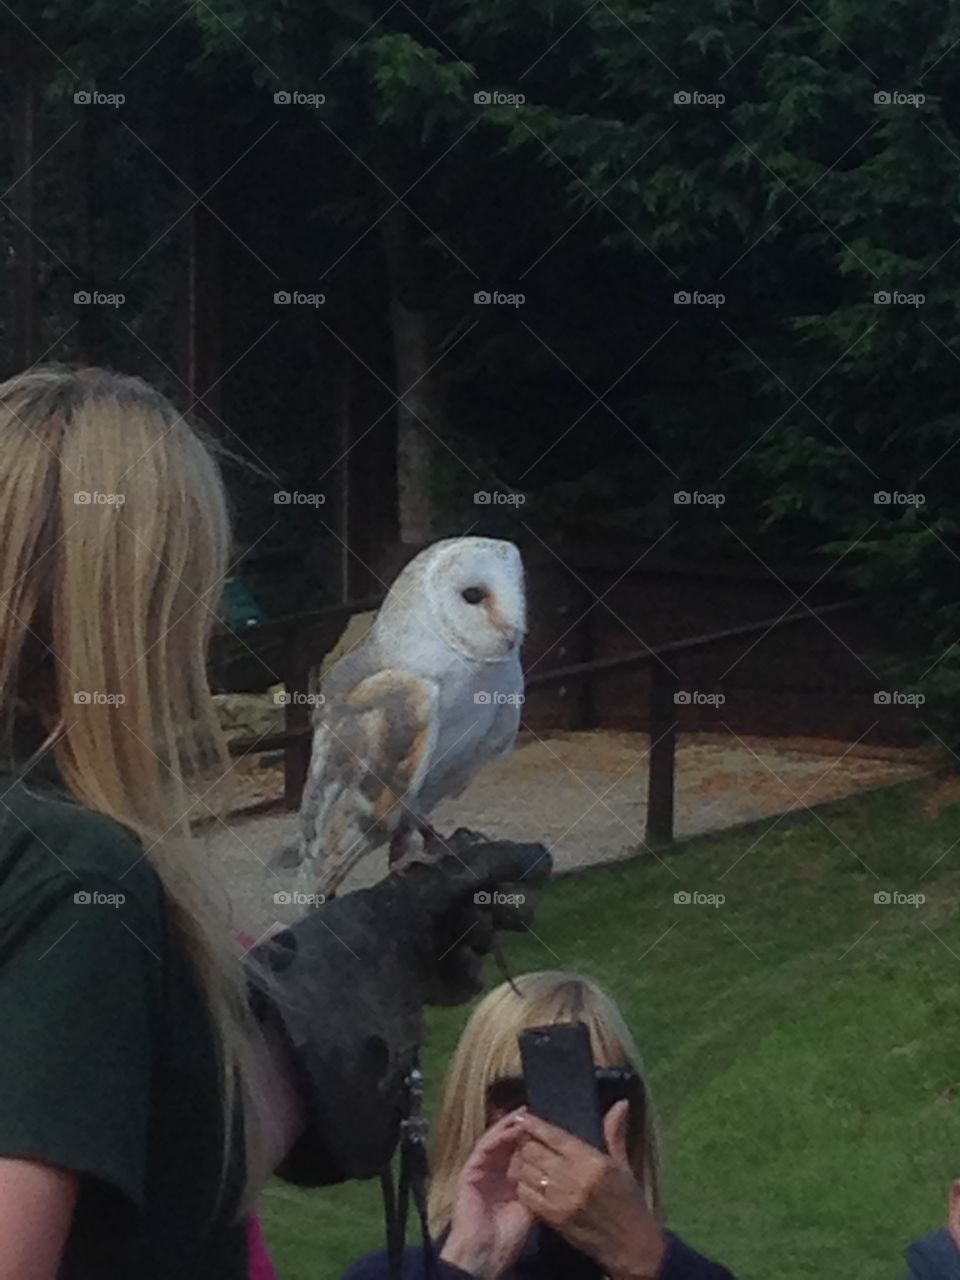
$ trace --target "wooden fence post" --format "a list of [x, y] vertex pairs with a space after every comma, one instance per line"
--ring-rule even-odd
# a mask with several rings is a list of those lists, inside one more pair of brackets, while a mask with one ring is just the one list
[[676, 706], [674, 698], [678, 683], [672, 672], [660, 661], [653, 661], [650, 672], [648, 727], [650, 740], [646, 828], [645, 839], [648, 846], [663, 847], [673, 843], [674, 831], [675, 754], [676, 742]]
[[[597, 724], [597, 697], [594, 683], [588, 679], [582, 679], [577, 682], [577, 701], [575, 727], [580, 730], [587, 730], [595, 728]], [[589, 663], [596, 658], [595, 629], [595, 603], [591, 601], [581, 619], [576, 632], [577, 640], [578, 662]]]
[[295, 810], [299, 808], [308, 771], [312, 746], [310, 706], [307, 697], [310, 691], [310, 678], [311, 662], [305, 638], [306, 632], [298, 627], [288, 637], [284, 676], [288, 700], [285, 707], [285, 734], [302, 736], [288, 741], [284, 753], [284, 801], [287, 809]]

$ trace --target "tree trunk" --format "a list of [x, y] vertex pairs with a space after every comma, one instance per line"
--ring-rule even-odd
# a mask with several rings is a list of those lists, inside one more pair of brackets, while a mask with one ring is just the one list
[[[443, 380], [437, 368], [430, 368], [438, 359], [435, 312], [429, 304], [430, 284], [419, 243], [420, 227], [402, 205], [395, 204], [380, 222], [390, 291], [390, 314], [397, 395], [402, 397], [397, 406], [397, 477], [400, 540], [407, 544], [424, 544], [434, 537], [433, 487], [434, 457], [438, 437], [442, 439], [444, 411]], [[389, 205], [394, 198], [384, 191], [384, 199]]]

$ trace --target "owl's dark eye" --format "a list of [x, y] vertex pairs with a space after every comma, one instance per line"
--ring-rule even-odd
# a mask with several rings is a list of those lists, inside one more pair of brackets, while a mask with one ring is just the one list
[[473, 605], [480, 604], [488, 595], [487, 591], [480, 587], [472, 586], [465, 589], [461, 592], [461, 596], [466, 603]]

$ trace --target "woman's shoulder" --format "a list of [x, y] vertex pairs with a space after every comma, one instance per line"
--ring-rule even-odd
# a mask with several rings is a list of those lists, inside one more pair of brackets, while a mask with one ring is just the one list
[[26, 891], [58, 894], [67, 890], [76, 893], [106, 891], [111, 887], [137, 899], [144, 908], [160, 907], [161, 897], [159, 878], [146, 857], [138, 839], [113, 819], [73, 800], [67, 793], [52, 788], [38, 787], [4, 777], [0, 789], [0, 887], [7, 902]]
[[667, 1250], [662, 1263], [658, 1280], [734, 1280], [732, 1273], [725, 1267], [699, 1253], [674, 1233], [667, 1232]]
[[[357, 1261], [343, 1276], [341, 1280], [392, 1280], [392, 1273], [387, 1251], [380, 1251], [366, 1255]], [[408, 1246], [404, 1251], [401, 1264], [401, 1280], [423, 1280], [427, 1273], [425, 1252], [422, 1246]], [[469, 1273], [465, 1272], [460, 1268], [437, 1259], [436, 1268], [434, 1274], [438, 1280], [465, 1280]]]
[[[734, 1280], [733, 1274], [720, 1264], [710, 1260], [685, 1243], [679, 1236], [667, 1232], [668, 1246], [657, 1280]], [[387, 1253], [382, 1251], [364, 1256], [346, 1272], [341, 1280], [391, 1280], [392, 1274]], [[427, 1272], [423, 1247], [405, 1248], [402, 1264], [401, 1280], [423, 1280]], [[463, 1280], [468, 1274], [452, 1264], [438, 1261], [435, 1273], [437, 1280]], [[533, 1256], [526, 1267], [518, 1268], [518, 1274], [535, 1275], [541, 1270], [539, 1259]]]

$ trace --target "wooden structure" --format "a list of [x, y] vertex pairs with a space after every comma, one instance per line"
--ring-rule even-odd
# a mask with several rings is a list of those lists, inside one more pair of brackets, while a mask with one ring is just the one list
[[[625, 672], [648, 670], [652, 676], [646, 713], [650, 741], [645, 839], [648, 846], [665, 847], [673, 842], [676, 744], [681, 728], [676, 696], [681, 685], [671, 664], [674, 659], [697, 654], [736, 640], [748, 640], [765, 636], [778, 629], [806, 626], [827, 616], [856, 608], [858, 601], [841, 601], [659, 646], [612, 657], [588, 659], [553, 667], [530, 677], [526, 686], [529, 694], [577, 687], [578, 728], [594, 727], [590, 710], [597, 685]], [[215, 667], [223, 672], [244, 650], [258, 652], [285, 684], [287, 696], [284, 731], [255, 740], [236, 741], [231, 748], [234, 755], [283, 750], [285, 769], [284, 802], [289, 809], [299, 805], [309, 760], [311, 737], [308, 705], [312, 668], [331, 649], [352, 615], [376, 607], [379, 600], [369, 599], [292, 617], [247, 631], [242, 637], [224, 634], [217, 638]]]

